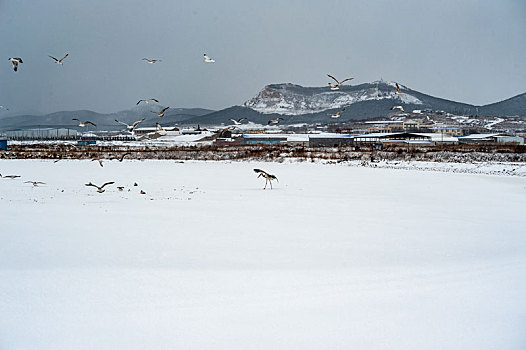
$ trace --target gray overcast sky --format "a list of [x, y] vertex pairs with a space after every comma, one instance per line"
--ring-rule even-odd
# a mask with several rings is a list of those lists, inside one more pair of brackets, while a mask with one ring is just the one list
[[[267, 84], [289, 82], [305, 86], [327, 86], [327, 72], [341, 78], [353, 76], [352, 85], [382, 79], [399, 82], [411, 88], [436, 96], [473, 104], [488, 104], [526, 92], [526, 0], [437, 0], [379, 1], [347, 0], [304, 1], [200, 0], [185, 1], [171, 0], [146, 1], [142, 0], [0, 0], [0, 82], [0, 105], [8, 106], [11, 113], [37, 112], [46, 113], [62, 110], [90, 109], [99, 112], [112, 112], [131, 108], [139, 98], [157, 97], [166, 106], [220, 109], [239, 104], [254, 96]], [[15, 74], [8, 57], [22, 57], [24, 62]], [[70, 54], [63, 66], [55, 65], [47, 55], [61, 57], [66, 53]], [[159, 64], [150, 65], [142, 61], [143, 57], [163, 59]], [[217, 60], [215, 64], [202, 63], [203, 52]]]

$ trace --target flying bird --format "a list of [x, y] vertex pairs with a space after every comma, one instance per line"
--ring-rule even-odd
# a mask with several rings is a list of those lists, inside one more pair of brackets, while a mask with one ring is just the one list
[[331, 75], [327, 74], [328, 76], [329, 77], [333, 79], [336, 83], [337, 84], [334, 84], [330, 82], [327, 84], [329, 85], [331, 90], [338, 90], [343, 83], [349, 80], [351, 80], [354, 78], [348, 78], [341, 81], [339, 81], [334, 77]]
[[27, 181], [23, 183], [31, 183], [34, 187], [38, 187], [39, 184], [45, 184], [44, 182], [36, 181]]
[[154, 98], [149, 98], [151, 99], [141, 99], [135, 104], [138, 105], [142, 102], [149, 103], [150, 100], [158, 103], [159, 102], [158, 100]]
[[110, 158], [113, 160], [115, 159], [119, 161], [120, 162], [122, 162], [127, 155], [131, 155], [131, 153], [129, 152], [122, 154], [120, 158]]
[[8, 175], [2, 176], [4, 175], [0, 174], [0, 178], [8, 178], [13, 179], [21, 177], [20, 175]]
[[211, 58], [205, 53], [204, 56], [204, 62], [209, 63], [214, 63], [215, 61], [215, 60]]
[[345, 108], [333, 114], [327, 114], [329, 115], [333, 118], [337, 118], [341, 117], [341, 113], [346, 110], [345, 109]]
[[168, 132], [157, 122], [156, 121], [156, 125], [157, 131], [158, 131], [165, 134]]
[[246, 118], [240, 118], [236, 120], [234, 119], [230, 119], [234, 124], [235, 125], [239, 125], [243, 124], [241, 123], [242, 121], [248, 119]]
[[124, 186], [119, 186], [116, 188], [120, 191], [123, 191], [124, 190]]
[[269, 125], [274, 124], [278, 124], [280, 120], [283, 120], [283, 118], [279, 118], [281, 117], [278, 118], [269, 120], [267, 124]]
[[147, 134], [142, 135], [136, 139], [140, 141], [149, 140], [154, 140], [161, 137], [166, 135], [168, 133], [167, 132], [160, 124], [156, 122], [156, 131], [147, 133]]
[[61, 65], [63, 64], [63, 60], [70, 55], [69, 54], [68, 52], [65, 56], [60, 59], [58, 59], [52, 56], [48, 55], [51, 58], [58, 64]]
[[259, 173], [258, 178], [262, 176], [266, 179], [266, 181], [264, 189], [266, 189], [267, 183], [271, 183], [270, 184], [272, 190], [272, 183], [271, 181], [275, 180], [279, 182], [279, 181], [276, 176], [268, 173], [260, 169], [254, 169], [253, 168], [254, 172]]
[[171, 107], [166, 107], [159, 112], [153, 112], [152, 110], [152, 113], [154, 113], [159, 117], [164, 117], [164, 115], [165, 111], [169, 109]]
[[141, 60], [145, 60], [148, 62], [146, 63], [153, 64], [157, 62], [161, 62], [161, 60], [157, 59], [152, 59], [144, 58]]
[[127, 131], [132, 132], [137, 126], [139, 124], [146, 119], [144, 117], [143, 119], [136, 121], [130, 125], [129, 125], [126, 123], [120, 121], [116, 119], [114, 120], [117, 122], [126, 126], [127, 130]]
[[72, 120], [75, 120], [79, 122], [79, 127], [85, 127], [87, 125], [92, 125], [96, 127], [96, 124], [92, 123], [94, 122], [88, 121], [82, 122], [78, 119], [76, 118], [72, 118]]
[[112, 182], [108, 182], [103, 184], [102, 186], [98, 186], [90, 182], [87, 184], [85, 184], [85, 186], [89, 186], [96, 187], [98, 193], [102, 193], [105, 192], [104, 187], [108, 185], [114, 184], [113, 180]]
[[396, 106], [393, 106], [389, 109], [391, 110], [398, 109], [402, 112], [405, 112], [404, 108], [402, 107], [404, 106], [398, 105], [394, 105]]
[[233, 130], [237, 128], [237, 127], [233, 125], [228, 127], [227, 127], [217, 131], [216, 133], [218, 138], [223, 138], [227, 136], [226, 132], [230, 130]]
[[16, 72], [18, 69], [18, 67], [19, 63], [23, 63], [23, 60], [20, 58], [9, 58], [8, 60], [12, 62], [14, 71]]
[[398, 84], [396, 83], [395, 82], [396, 88], [396, 93], [398, 94], [402, 94], [402, 92]]
[[103, 166], [103, 160], [101, 159], [95, 159], [97, 158], [90, 160], [92, 161], [98, 161], [99, 164], [102, 168]]

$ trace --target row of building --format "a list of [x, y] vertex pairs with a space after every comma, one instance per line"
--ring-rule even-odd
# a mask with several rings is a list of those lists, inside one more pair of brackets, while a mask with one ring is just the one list
[[[301, 145], [314, 147], [321, 146], [332, 146], [370, 144], [411, 144], [424, 146], [428, 145], [473, 143], [484, 144], [512, 144], [525, 145], [525, 136], [511, 136], [498, 133], [484, 134], [458, 135], [442, 132], [427, 133], [423, 132], [378, 132], [358, 134], [348, 133], [287, 133], [281, 132], [269, 133], [265, 131], [259, 132], [252, 130], [247, 130], [240, 134], [234, 134], [229, 130], [225, 129], [215, 140], [216, 144], [223, 145], [279, 144]], [[51, 128], [47, 129], [19, 129], [6, 132], [6, 139], [15, 140], [36, 140], [40, 139], [55, 140], [69, 140], [73, 139], [82, 140], [119, 140], [124, 141], [135, 140], [137, 136], [148, 133], [156, 128], [143, 128], [136, 130], [136, 136], [121, 133], [91, 134], [82, 134], [73, 129]], [[200, 134], [203, 130], [199, 128], [186, 130], [182, 130], [166, 128], [165, 131], [170, 132], [171, 136], [170, 140], [177, 144], [177, 135]], [[203, 140], [213, 140], [214, 138], [203, 136]], [[207, 135], [211, 135], [210, 131]], [[198, 136], [195, 140], [199, 140]]]
[[255, 133], [245, 133], [236, 137], [236, 135], [231, 135], [231, 137], [219, 138], [215, 142], [220, 145], [238, 144], [236, 145], [267, 144], [280, 144], [299, 145], [312, 147], [323, 146], [336, 146], [370, 144], [380, 145], [395, 144], [408, 144], [426, 146], [445, 144], [510, 144], [525, 145], [525, 136], [510, 136], [499, 134], [474, 134], [462, 136], [449, 136], [442, 133], [423, 133], [396, 132], [392, 133], [373, 133], [356, 135], [352, 134], [323, 133], [315, 134], [295, 134], [277, 133], [273, 134]]

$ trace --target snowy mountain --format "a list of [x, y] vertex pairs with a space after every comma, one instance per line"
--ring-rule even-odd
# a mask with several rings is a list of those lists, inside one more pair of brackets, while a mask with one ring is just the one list
[[[239, 106], [234, 106], [218, 111], [196, 108], [191, 109], [177, 108], [170, 108], [161, 119], [153, 113], [161, 110], [163, 106], [156, 104], [142, 104], [129, 110], [107, 114], [101, 114], [90, 111], [75, 111], [59, 112], [41, 116], [30, 115], [0, 118], [0, 130], [35, 127], [76, 127], [72, 119], [90, 120], [97, 124], [97, 130], [118, 130], [122, 129], [120, 124], [115, 123], [115, 118], [129, 123], [146, 117], [141, 126], [154, 126], [157, 121], [165, 125], [181, 124], [192, 125], [209, 125], [232, 124], [231, 119], [246, 118], [251, 122], [266, 125], [269, 119], [280, 117], [284, 119], [281, 124], [312, 123], [328, 123], [370, 119], [387, 116], [394, 113], [390, 110], [393, 105], [401, 105], [407, 111], [419, 110], [424, 111], [441, 111], [459, 116], [479, 115], [491, 117], [522, 116], [526, 118], [526, 93], [503, 101], [483, 106], [477, 106], [435, 97], [419, 92], [401, 84], [401, 94], [397, 94], [394, 82], [377, 81], [356, 85], [342, 85], [339, 90], [333, 91], [328, 87], [305, 87], [289, 83], [267, 85], [254, 97]], [[345, 110], [338, 119], [331, 118], [331, 114], [344, 108]]]
[[283, 115], [295, 115], [310, 114], [328, 110], [341, 108], [358, 102], [369, 101], [389, 100], [393, 103], [411, 105], [422, 105], [423, 103], [419, 98], [411, 94], [407, 88], [402, 86], [404, 93], [400, 94], [396, 93], [395, 83], [379, 82], [375, 82], [368, 84], [363, 84], [355, 86], [343, 86], [338, 90], [333, 91], [326, 87], [304, 87], [292, 84], [274, 84], [266, 86], [257, 96], [244, 103], [244, 106], [264, 114], [270, 114], [275, 113]]

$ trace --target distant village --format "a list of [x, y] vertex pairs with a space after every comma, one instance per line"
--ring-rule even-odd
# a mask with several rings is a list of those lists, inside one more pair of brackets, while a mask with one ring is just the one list
[[124, 142], [141, 141], [147, 143], [166, 143], [174, 146], [203, 143], [222, 146], [265, 145], [299, 145], [308, 147], [366, 145], [373, 145], [377, 148], [400, 144], [404, 145], [427, 146], [469, 144], [500, 145], [506, 144], [515, 145], [524, 145], [526, 136], [526, 121], [520, 117], [508, 117], [504, 118], [477, 116], [458, 116], [447, 113], [415, 110], [409, 113], [392, 114], [386, 118], [379, 118], [371, 120], [312, 124], [287, 124], [270, 126], [251, 123], [236, 125], [225, 124], [218, 126], [205, 127], [199, 126], [176, 126], [137, 127], [132, 132], [126, 131], [80, 130], [76, 128], [33, 128], [8, 130], [0, 134], [0, 149], [6, 149], [9, 141], [67, 140], [76, 142], [80, 145], [95, 144], [102, 141], [117, 141]]

